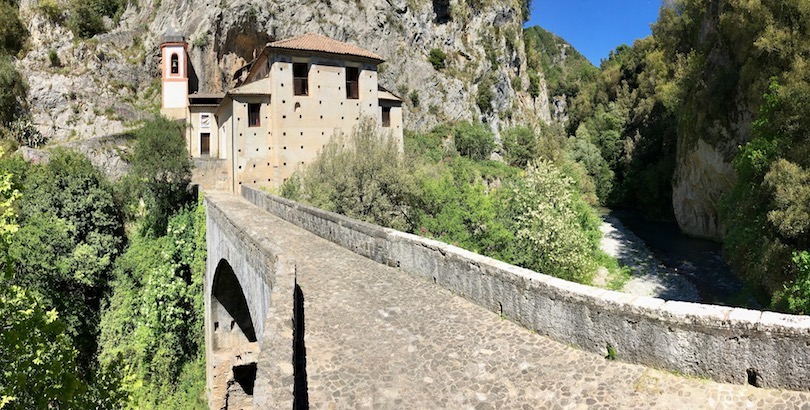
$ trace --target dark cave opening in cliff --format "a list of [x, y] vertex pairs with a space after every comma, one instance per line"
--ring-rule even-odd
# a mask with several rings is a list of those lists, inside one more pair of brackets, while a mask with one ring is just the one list
[[452, 20], [450, 9], [450, 0], [433, 0], [433, 9], [435, 13], [436, 17], [435, 22], [439, 24], [443, 24], [447, 23]]

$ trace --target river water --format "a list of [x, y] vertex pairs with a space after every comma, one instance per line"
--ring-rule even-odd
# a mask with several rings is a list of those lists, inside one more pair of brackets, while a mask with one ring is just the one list
[[697, 289], [699, 302], [706, 303], [728, 305], [746, 305], [755, 308], [755, 301], [739, 297], [743, 292], [743, 284], [733, 273], [722, 257], [721, 243], [690, 237], [683, 234], [675, 223], [648, 221], [640, 213], [624, 210], [606, 210], [608, 215], [619, 220], [624, 227], [640, 238], [669, 274], [684, 278]]

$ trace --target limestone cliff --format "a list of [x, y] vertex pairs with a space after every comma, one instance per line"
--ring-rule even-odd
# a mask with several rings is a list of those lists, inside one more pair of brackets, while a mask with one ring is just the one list
[[[406, 100], [406, 126], [411, 129], [426, 129], [440, 122], [481, 119], [497, 130], [508, 124], [550, 120], [544, 82], [541, 97], [533, 98], [528, 93], [529, 84], [519, 2], [515, 0], [498, 0], [481, 5], [467, 0], [434, 1], [408, 0], [340, 0], [308, 1], [189, 0], [178, 2], [144, 0], [129, 5], [118, 23], [106, 22], [111, 28], [109, 32], [84, 41], [75, 40], [71, 32], [42, 13], [35, 0], [22, 1], [21, 12], [31, 34], [29, 51], [18, 65], [30, 84], [29, 99], [31, 110], [39, 130], [57, 142], [81, 139], [120, 132], [134, 125], [138, 119], [158, 112], [160, 98], [159, 59], [158, 48], [163, 34], [171, 25], [182, 32], [189, 43], [190, 59], [196, 70], [189, 83], [200, 91], [223, 91], [232, 86], [234, 72], [255, 56], [268, 41], [316, 32], [369, 49], [383, 56], [388, 61], [380, 68], [380, 83]], [[427, 59], [431, 49], [439, 49], [447, 53], [446, 68], [437, 71]], [[56, 53], [61, 64], [53, 64], [50, 53]], [[491, 93], [478, 92], [486, 86]]]
[[741, 81], [738, 52], [718, 34], [718, 15], [709, 13], [703, 19], [696, 48], [702, 53], [692, 78], [685, 87], [678, 129], [678, 139], [672, 201], [675, 217], [681, 229], [688, 235], [720, 240], [726, 234], [718, 215], [718, 207], [721, 197], [732, 189], [737, 177], [731, 162], [741, 145], [750, 139], [752, 121], [759, 108], [764, 82]]

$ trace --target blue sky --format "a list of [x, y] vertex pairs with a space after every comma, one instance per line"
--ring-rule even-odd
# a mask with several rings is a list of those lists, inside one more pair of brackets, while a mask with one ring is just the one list
[[657, 18], [661, 0], [533, 0], [530, 21], [526, 23], [526, 27], [538, 25], [565, 39], [590, 60], [594, 65], [599, 66], [600, 60], [608, 57], [610, 51], [622, 44], [632, 45], [633, 40], [651, 35], [650, 26]]

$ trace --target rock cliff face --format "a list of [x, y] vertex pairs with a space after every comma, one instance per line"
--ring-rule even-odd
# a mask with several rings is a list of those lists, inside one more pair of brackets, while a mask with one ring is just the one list
[[718, 40], [717, 28], [719, 23], [717, 15], [708, 15], [703, 22], [699, 42], [704, 50], [705, 61], [702, 67], [701, 88], [696, 89], [697, 97], [688, 95], [679, 124], [676, 163], [673, 182], [673, 209], [678, 223], [683, 232], [693, 236], [719, 240], [725, 235], [725, 230], [720, 221], [717, 210], [721, 197], [732, 189], [737, 177], [736, 172], [731, 164], [740, 146], [750, 139], [752, 121], [759, 108], [757, 101], [763, 92], [749, 90], [750, 84], [745, 84], [732, 77], [733, 81], [725, 73], [733, 73], [738, 71], [733, 53], [724, 42]]
[[736, 180], [736, 173], [729, 162], [718, 148], [711, 145], [701, 139], [692, 147], [684, 146], [683, 141], [679, 142], [673, 190], [673, 207], [676, 219], [681, 229], [689, 235], [713, 239], [721, 239], [725, 231], [717, 214], [717, 206], [723, 193], [729, 192]]
[[[30, 84], [29, 100], [32, 113], [39, 130], [58, 143], [121, 132], [143, 117], [158, 112], [160, 101], [159, 43], [166, 29], [173, 26], [184, 34], [189, 44], [190, 59], [196, 70], [189, 82], [200, 91], [224, 91], [233, 85], [233, 73], [257, 55], [268, 41], [314, 32], [357, 45], [382, 55], [388, 61], [380, 68], [380, 83], [406, 100], [406, 126], [411, 129], [426, 129], [440, 122], [482, 119], [496, 131], [506, 125], [550, 119], [545, 86], [537, 99], [530, 97], [519, 2], [515, 0], [496, 0], [484, 6], [470, 0], [433, 1], [411, 0], [315, 0], [307, 1], [190, 0], [178, 2], [143, 0], [127, 7], [118, 24], [107, 22], [112, 28], [111, 32], [78, 42], [67, 29], [51, 21], [39, 12], [35, 0], [21, 3], [21, 12], [30, 32], [30, 50], [18, 65]], [[447, 53], [446, 68], [437, 71], [427, 59], [431, 49], [439, 49]], [[62, 66], [52, 64], [51, 51], [58, 56]], [[487, 87], [490, 93], [478, 91]]]

